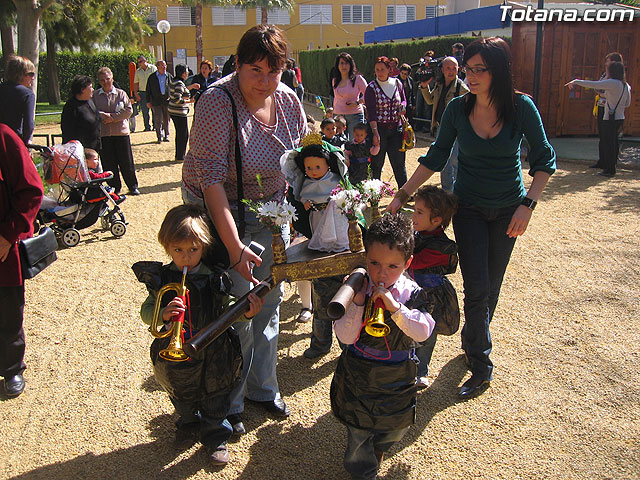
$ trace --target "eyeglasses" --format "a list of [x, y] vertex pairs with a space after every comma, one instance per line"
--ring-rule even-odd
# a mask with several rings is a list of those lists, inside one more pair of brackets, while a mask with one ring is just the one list
[[475, 75], [479, 75], [489, 71], [489, 69], [485, 67], [475, 67], [463, 66], [461, 69], [462, 72], [466, 74], [467, 73], [471, 73]]

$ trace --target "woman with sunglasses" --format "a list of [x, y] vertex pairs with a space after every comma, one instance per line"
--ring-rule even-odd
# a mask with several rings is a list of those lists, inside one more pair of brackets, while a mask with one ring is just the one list
[[[475, 41], [466, 48], [463, 61], [470, 93], [452, 100], [445, 109], [436, 141], [432, 144], [427, 154], [419, 159], [420, 164], [412, 176], [398, 192], [387, 210], [396, 212], [416, 189], [444, 167], [456, 138], [459, 145], [459, 173], [453, 190], [459, 199], [457, 212], [452, 221], [459, 252], [459, 259], [464, 285], [465, 326], [462, 330], [462, 345], [471, 376], [459, 389], [458, 395], [465, 399], [484, 392], [492, 378], [493, 364], [489, 357], [492, 347], [489, 326], [496, 307], [503, 278], [517, 237], [524, 234], [538, 200], [550, 176], [556, 169], [556, 154], [548, 142], [537, 107], [528, 96], [513, 90], [510, 47], [503, 39], [494, 37]], [[520, 157], [520, 145], [524, 135], [531, 147], [528, 159], [533, 180], [528, 191], [524, 187]]]
[[8, 125], [21, 137], [25, 144], [29, 143], [34, 129], [35, 107], [35, 95], [31, 88], [35, 77], [35, 66], [28, 58], [11, 55], [7, 61], [5, 80], [0, 86], [0, 103], [2, 107], [0, 111], [0, 122]]

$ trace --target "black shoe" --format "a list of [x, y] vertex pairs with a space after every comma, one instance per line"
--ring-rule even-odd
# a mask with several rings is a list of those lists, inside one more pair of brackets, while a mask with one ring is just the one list
[[290, 410], [282, 399], [283, 398], [277, 398], [270, 401], [250, 401], [260, 406], [270, 413], [276, 416], [285, 418], [290, 415]]
[[608, 172], [603, 170], [603, 171], [598, 173], [598, 175], [605, 177], [610, 178], [615, 176], [615, 172]]
[[144, 131], [146, 132], [151, 131], [152, 131], [152, 128], [150, 127], [145, 127]]
[[141, 193], [138, 188], [134, 188], [134, 189], [129, 191], [129, 194], [132, 195], [136, 196], [141, 195]]
[[231, 434], [237, 436], [244, 435], [246, 431], [241, 418], [239, 414], [231, 414], [226, 417], [232, 427], [233, 433]]
[[591, 165], [590, 164], [589, 168], [595, 168], [599, 169], [604, 168], [598, 163], [595, 164]]
[[159, 144], [163, 141], [161, 139], [157, 139], [157, 142], [155, 143]]
[[490, 382], [489, 380], [478, 375], [473, 374], [467, 381], [463, 383], [458, 392], [458, 397], [466, 399], [467, 398], [471, 398], [480, 394], [484, 392], [489, 386]]
[[10, 398], [14, 398], [20, 395], [24, 391], [25, 385], [24, 379], [21, 373], [20, 374], [5, 378], [5, 391], [6, 395]]
[[310, 347], [303, 352], [303, 356], [308, 359], [315, 359], [325, 355], [330, 352], [321, 351], [314, 349]]
[[164, 137], [163, 141], [165, 142], [169, 142], [169, 137], [167, 136], [168, 137]]

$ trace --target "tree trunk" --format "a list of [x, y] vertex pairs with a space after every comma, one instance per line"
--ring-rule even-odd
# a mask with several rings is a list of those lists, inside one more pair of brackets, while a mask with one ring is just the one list
[[39, 60], [39, 20], [42, 13], [45, 10], [53, 3], [53, 0], [42, 0], [39, 8], [37, 0], [13, 0], [17, 13], [18, 49], [18, 54], [31, 60], [35, 66], [36, 72], [36, 77], [33, 82], [32, 89], [37, 96], [37, 76]]
[[261, 8], [261, 22], [264, 26], [265, 25], [268, 23], [268, 8], [264, 6], [262, 7]]
[[4, 67], [8, 56], [15, 53], [15, 50], [13, 38], [13, 28], [11, 25], [7, 25], [0, 28], [0, 33], [2, 52], [3, 53], [1, 61], [2, 66]]
[[196, 68], [199, 74], [199, 69], [200, 63], [203, 59], [203, 51], [202, 28], [202, 12], [203, 6], [200, 2], [196, 5], [195, 24], [196, 46], [197, 67]]
[[61, 103], [61, 99], [57, 66], [57, 57], [55, 35], [52, 29], [47, 29], [46, 33], [47, 53], [47, 72], [48, 76], [47, 97], [50, 105], [57, 105]]

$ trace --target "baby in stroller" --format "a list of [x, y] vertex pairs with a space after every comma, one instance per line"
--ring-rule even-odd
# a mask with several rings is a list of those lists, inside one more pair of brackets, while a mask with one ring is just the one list
[[88, 148], [86, 153], [80, 142], [74, 140], [65, 144], [48, 147], [30, 145], [41, 153], [44, 178], [47, 183], [54, 186], [44, 197], [38, 216], [40, 224], [50, 223], [59, 240], [64, 246], [72, 247], [78, 244], [81, 238], [79, 230], [92, 226], [100, 219], [102, 228], [109, 231], [116, 237], [122, 237], [126, 232], [126, 223], [124, 214], [118, 205], [125, 200], [124, 196], [115, 194], [105, 182], [113, 177], [111, 172], [102, 172], [97, 152]]

